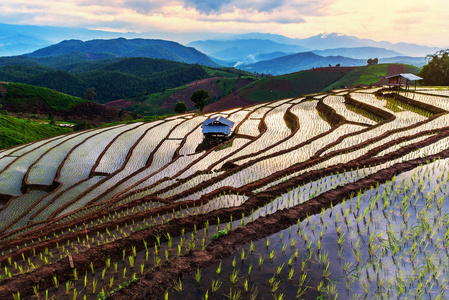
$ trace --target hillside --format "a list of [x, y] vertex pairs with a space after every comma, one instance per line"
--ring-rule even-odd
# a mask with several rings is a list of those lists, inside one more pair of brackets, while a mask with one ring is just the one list
[[270, 77], [270, 76], [238, 90], [239, 96], [245, 99], [256, 101], [271, 101], [291, 97], [296, 97], [301, 95], [319, 92], [340, 79], [352, 71], [355, 67], [327, 67], [325, 68], [320, 68], [283, 75]]
[[211, 60], [204, 54], [193, 48], [184, 46], [175, 42], [162, 40], [144, 39], [131, 39], [120, 38], [116, 39], [106, 40], [103, 39], [86, 41], [76, 40], [66, 40], [54, 45], [49, 46], [35, 51], [29, 54], [30, 57], [41, 57], [58, 56], [73, 53], [112, 54], [118, 57], [143, 57], [159, 59], [164, 59], [193, 64], [198, 64], [218, 67], [218, 65]]
[[353, 70], [342, 78], [327, 87], [322, 89], [321, 91], [328, 91], [334, 89], [338, 89], [347, 87], [351, 86], [362, 85], [388, 84], [384, 77], [396, 74], [403, 73], [411, 73], [416, 74], [420, 72], [420, 68], [413, 66], [409, 65], [395, 64], [377, 64], [379, 65], [364, 66], [358, 67]]
[[[95, 88], [94, 102], [103, 103], [124, 99], [133, 101], [139, 104], [153, 94], [158, 93], [167, 94], [172, 89], [176, 89], [192, 82], [213, 77], [237, 78], [243, 76], [256, 77], [247, 72], [231, 68], [215, 68], [193, 64], [189, 64], [166, 60], [137, 57], [127, 58], [106, 58], [109, 56], [78, 53], [73, 53], [54, 57], [33, 58], [24, 56], [0, 58], [0, 80], [25, 83], [49, 88], [79, 97], [84, 97], [87, 88]], [[134, 106], [130, 108], [140, 113], [146, 111], [150, 114], [158, 111], [141, 109]], [[227, 95], [221, 93], [215, 97]]]
[[231, 109], [236, 107], [245, 106], [259, 102], [271, 101], [291, 97], [295, 97], [349, 87], [361, 85], [383, 85], [387, 83], [385, 76], [404, 72], [416, 74], [421, 70], [415, 66], [396, 64], [379, 64], [379, 65], [356, 67], [328, 67], [318, 68], [277, 76], [266, 76], [261, 80], [256, 81], [241, 88], [227, 96], [212, 104], [207, 105], [204, 110], [209, 112], [216, 111], [223, 109]]
[[17, 115], [28, 116], [38, 116], [45, 119], [49, 115], [53, 115], [57, 120], [72, 121], [78, 122], [81, 121], [87, 121], [95, 125], [123, 120], [131, 117], [131, 112], [122, 112], [116, 109], [107, 107], [96, 103], [49, 89], [20, 83], [2, 82], [0, 85], [0, 89], [2, 109]]
[[232, 75], [232, 73], [220, 72], [213, 71], [209, 74], [221, 75], [214, 77], [208, 78], [191, 82], [185, 85], [170, 89], [165, 90], [164, 92], [154, 93], [143, 98], [139, 98], [140, 101], [129, 99], [118, 100], [105, 103], [106, 106], [121, 109], [126, 109], [144, 115], [160, 115], [173, 113], [173, 109], [177, 102], [182, 101], [187, 105], [188, 110], [195, 110], [195, 104], [190, 100], [193, 93], [198, 90], [203, 89], [209, 92], [210, 102], [213, 103], [222, 98], [234, 92], [238, 89], [254, 81], [254, 77], [246, 76], [244, 78], [232, 77], [223, 77], [223, 75]]
[[195, 64], [188, 64], [165, 60], [146, 58], [122, 58], [110, 60], [77, 62], [70, 66], [65, 64], [60, 67], [63, 69], [54, 69], [44, 65], [40, 65], [38, 60], [31, 64], [9, 63], [6, 59], [3, 60], [4, 66], [0, 68], [0, 80], [19, 82], [50, 88], [79, 97], [84, 97], [85, 91], [89, 88], [95, 88], [96, 95], [94, 101], [102, 103], [127, 97], [135, 97], [164, 90], [182, 85], [192, 81], [209, 77], [208, 73], [202, 66]]
[[29, 120], [6, 115], [4, 113], [0, 113], [0, 149], [45, 139], [46, 138], [66, 133], [71, 132], [71, 128], [61, 126], [46, 124], [47, 122]]
[[[420, 87], [416, 92], [365, 87], [279, 100], [210, 114], [187, 113], [151, 122], [140, 122], [82, 131], [0, 151], [0, 299], [22, 298], [94, 299], [107, 297], [112, 300], [133, 299], [197, 299], [204, 298], [221, 299], [228, 294], [268, 299], [282, 294], [283, 299], [337, 298], [337, 294], [350, 298], [364, 297], [387, 298], [401, 296], [412, 298], [422, 292], [431, 299], [447, 298], [446, 288], [429, 289], [433, 284], [444, 288], [448, 271], [441, 267], [448, 263], [449, 243], [446, 238], [449, 204], [447, 200], [449, 157], [449, 96], [447, 88]], [[201, 125], [218, 114], [233, 122], [231, 137], [205, 149]]]

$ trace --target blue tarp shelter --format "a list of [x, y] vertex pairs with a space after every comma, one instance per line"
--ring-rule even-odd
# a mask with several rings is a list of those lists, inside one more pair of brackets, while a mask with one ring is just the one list
[[203, 122], [202, 127], [202, 131], [204, 135], [225, 136], [229, 135], [234, 124], [233, 122], [221, 116], [219, 116], [207, 120]]

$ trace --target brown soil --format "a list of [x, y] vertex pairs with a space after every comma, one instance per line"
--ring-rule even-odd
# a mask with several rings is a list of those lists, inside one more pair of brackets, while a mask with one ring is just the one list
[[215, 102], [204, 107], [203, 112], [210, 112], [226, 110], [235, 108], [240, 107], [242, 107], [259, 103], [260, 102], [252, 101], [247, 99], [243, 99], [237, 92], [234, 92]]
[[116, 100], [108, 102], [104, 104], [105, 106], [114, 108], [119, 109], [125, 109], [129, 107], [134, 104], [140, 104], [142, 103], [130, 100], [118, 99], [120, 100]]
[[74, 120], [78, 121], [87, 121], [96, 126], [100, 125], [103, 123], [109, 123], [129, 119], [131, 118], [131, 113], [124, 111], [123, 116], [119, 116], [120, 110], [112, 107], [108, 107], [104, 105], [93, 102], [85, 102], [76, 106], [72, 107], [67, 111], [58, 110], [54, 110], [50, 108], [43, 103], [26, 104], [22, 105], [18, 104], [12, 105], [4, 105], [3, 108], [20, 116], [25, 116], [30, 114], [39, 115], [45, 118], [51, 113], [59, 120], [70, 121]]
[[306, 71], [317, 73], [338, 72], [341, 72], [348, 73], [353, 70], [357, 68], [358, 67], [319, 67], [321, 68], [317, 68], [308, 70]]
[[[223, 258], [230, 255], [249, 241], [258, 240], [285, 229], [299, 221], [305, 219], [307, 215], [313, 215], [318, 213], [322, 210], [341, 203], [343, 199], [350, 197], [352, 193], [366, 190], [379, 183], [384, 183], [394, 176], [418, 166], [434, 158], [449, 156], [449, 150], [445, 150], [441, 154], [402, 163], [380, 171], [357, 182], [330, 191], [288, 210], [282, 210], [268, 216], [260, 218], [242, 228], [238, 228], [210, 245], [206, 250], [190, 252], [167, 262], [163, 265], [152, 270], [142, 279], [126, 288], [112, 295], [109, 299], [151, 299], [161, 294], [172, 285], [173, 280], [184, 277], [195, 270], [198, 266], [202, 268], [217, 262]], [[272, 197], [268, 191], [262, 195], [258, 197]], [[289, 184], [294, 188], [294, 184]]]
[[[281, 228], [287, 228], [299, 218], [304, 218], [306, 213], [310, 215], [321, 211], [322, 207], [329, 207], [330, 203], [337, 204], [345, 197], [361, 189], [366, 189], [378, 182], [382, 183], [398, 173], [414, 168], [420, 164], [437, 157], [449, 157], [449, 149], [437, 155], [431, 156], [413, 161], [395, 165], [388, 169], [382, 170], [358, 182], [341, 187], [326, 193], [292, 209], [286, 210], [261, 219], [242, 229], [237, 230], [226, 238], [220, 240], [205, 251], [197, 251], [165, 264], [163, 269], [157, 268], [151, 272], [140, 282], [148, 285], [144, 291], [150, 291], [152, 296], [162, 293], [163, 289], [172, 283], [173, 276], [184, 276], [198, 265], [202, 267], [215, 262], [224, 256], [228, 255], [248, 241], [270, 235]], [[318, 179], [327, 173], [364, 165], [369, 163], [373, 166], [393, 159], [422, 146], [430, 142], [426, 140], [415, 145], [407, 147], [383, 157], [364, 160], [358, 160], [344, 165], [340, 164], [327, 169], [314, 171], [272, 188], [251, 198], [240, 207], [224, 209], [204, 215], [199, 215], [173, 220], [167, 224], [143, 230], [125, 238], [106, 245], [94, 247], [88, 251], [72, 256], [79, 273], [89, 269], [92, 261], [95, 268], [102, 267], [107, 256], [114, 260], [120, 258], [124, 249], [128, 252], [134, 245], [139, 250], [143, 249], [142, 240], [146, 240], [149, 244], [155, 243], [155, 234], [168, 233], [172, 236], [178, 235], [183, 227], [187, 231], [192, 230], [195, 225], [200, 229], [207, 220], [211, 224], [216, 224], [218, 216], [222, 222], [229, 222], [231, 214], [238, 217], [242, 212], [249, 213], [254, 209], [269, 202], [273, 198], [292, 188], [297, 186], [303, 182]], [[38, 278], [42, 289], [52, 285], [51, 279], [56, 274], [61, 282], [72, 279], [68, 260], [62, 260], [24, 275], [18, 276], [5, 280], [0, 288], [0, 298], [4, 299], [14, 291], [20, 290], [21, 295], [28, 295], [32, 293], [32, 287]], [[127, 299], [145, 299], [146, 296], [134, 290], [126, 290], [113, 296], [126, 295]], [[159, 280], [155, 280], [152, 274], [158, 274]], [[449, 135], [448, 130], [438, 138]], [[203, 259], [198, 260], [197, 252]], [[205, 196], [200, 201], [206, 201]], [[135, 294], [137, 298], [129, 297]], [[137, 285], [129, 287], [135, 289]], [[245, 235], [244, 240], [240, 234]], [[187, 256], [187, 260], [182, 259]]]
[[241, 78], [237, 79], [236, 84], [236, 89], [239, 89], [253, 82], [253, 80], [247, 79], [239, 79]]
[[123, 112], [123, 117], [119, 116], [120, 110], [115, 108], [107, 107], [103, 105], [97, 103], [91, 102], [86, 102], [77, 106], [73, 107], [67, 112], [61, 111], [59, 115], [65, 120], [77, 120], [79, 121], [86, 120], [95, 125], [100, 125], [103, 123], [107, 123], [119, 121], [129, 119], [131, 118], [131, 113], [126, 111]]
[[214, 78], [209, 78], [193, 82], [188, 84], [191, 87], [177, 91], [164, 101], [161, 106], [164, 108], [173, 108], [177, 102], [181, 101], [186, 103], [187, 107], [194, 107], [195, 104], [190, 100], [191, 96], [195, 91], [203, 89], [208, 91], [210, 98], [218, 97], [222, 95], [221, 89], [217, 86], [216, 82], [218, 79], [222, 79], [222, 77], [212, 77]]
[[[394, 165], [387, 169], [382, 170], [357, 182], [332, 190], [293, 208], [275, 213], [269, 216], [261, 218], [242, 228], [237, 229], [226, 236], [213, 243], [203, 251], [196, 251], [167, 262], [162, 267], [156, 268], [146, 275], [145, 278], [133, 284], [128, 288], [114, 294], [111, 299], [144, 299], [153, 298], [162, 293], [179, 276], [185, 276], [198, 266], [203, 267], [216, 262], [223, 257], [231, 254], [242, 245], [252, 240], [263, 238], [292, 225], [306, 216], [320, 212], [322, 208], [326, 208], [341, 202], [343, 198], [349, 197], [351, 193], [366, 189], [378, 183], [383, 183], [395, 175], [413, 168], [437, 157], [449, 157], [449, 150], [445, 150], [439, 154]], [[163, 241], [165, 232], [175, 237], [184, 229], [188, 231], [193, 230], [194, 226], [201, 228], [207, 220], [211, 224], [217, 224], [217, 217], [223, 222], [228, 222], [232, 215], [239, 216], [243, 213], [247, 214], [270, 201], [290, 189], [310, 180], [317, 180], [323, 176], [357, 167], [368, 165], [372, 166], [384, 163], [443, 138], [449, 136], [449, 128], [442, 128], [440, 133], [425, 140], [402, 148], [397, 151], [382, 157], [372, 157], [378, 152], [388, 147], [397, 140], [373, 149], [364, 156], [345, 164], [338, 164], [327, 168], [306, 173], [251, 197], [241, 206], [214, 211], [208, 214], [190, 216], [183, 219], [175, 219], [164, 225], [158, 225], [135, 233], [127, 237], [108, 244], [94, 247], [87, 251], [73, 256], [73, 260], [80, 274], [90, 269], [90, 262], [97, 268], [103, 266], [108, 256], [112, 261], [121, 259], [122, 250], [129, 252], [133, 246], [140, 250], [144, 248], [142, 240], [146, 240], [149, 244], [154, 243], [156, 234], [160, 234]], [[20, 291], [22, 297], [33, 293], [32, 286], [39, 282], [40, 288], [44, 289], [52, 285], [51, 279], [56, 274], [61, 282], [71, 279], [71, 270], [68, 260], [63, 260], [38, 269], [30, 273], [5, 279], [0, 285], [0, 299], [9, 299], [12, 292]], [[282, 176], [329, 158], [336, 153], [329, 153], [322, 157], [314, 157], [307, 162], [298, 164], [241, 189], [234, 189], [234, 192], [254, 189], [255, 186], [272, 181]], [[194, 202], [201, 203], [209, 201], [215, 193], [211, 193]], [[35, 247], [28, 246], [14, 254], [27, 253]], [[54, 224], [52, 229], [59, 231], [64, 228], [65, 224], [60, 225]], [[129, 220], [140, 219], [142, 215], [130, 215]], [[353, 147], [340, 151], [350, 151], [360, 148], [360, 144]], [[17, 239], [12, 242], [19, 244], [24, 241]], [[365, 142], [367, 145], [381, 136]], [[203, 188], [203, 183], [195, 187], [199, 190]], [[180, 207], [188, 204], [173, 203]], [[216, 181], [222, 180], [221, 176], [217, 176]], [[393, 129], [389, 134], [398, 131]]]
[[262, 91], [263, 90], [272, 91], [291, 91], [294, 89], [290, 80], [272, 80], [270, 81], [269, 81], [265, 84], [261, 86]]
[[[26, 236], [34, 236], [35, 234], [39, 234], [39, 229], [40, 231], [42, 236], [46, 235], [46, 233], [48, 229], [48, 225], [49, 225], [47, 221], [44, 222], [34, 223], [29, 224], [27, 227], [19, 229], [0, 235], [0, 240], [3, 239], [7, 238], [9, 236], [17, 234], [22, 231], [24, 230], [28, 230], [35, 227], [40, 224], [45, 224], [47, 225], [44, 230], [42, 233], [42, 227], [38, 227], [38, 229], [34, 230], [32, 230], [25, 235]], [[100, 182], [88, 189], [83, 193], [81, 194], [75, 199], [72, 202], [76, 201], [81, 197], [90, 191], [98, 185], [102, 183], [102, 181], [100, 181]], [[197, 162], [207, 155], [212, 151], [214, 151], [214, 149], [210, 149], [210, 150], [206, 152], [203, 156], [199, 158], [187, 166], [185, 169], [189, 168], [189, 167]], [[16, 220], [23, 218], [30, 211], [35, 207], [31, 206], [28, 210], [21, 215], [16, 218]], [[175, 152], [175, 156], [177, 156], [176, 154], [178, 153], [182, 146], [185, 142], [187, 135], [183, 140], [181, 144]], [[144, 133], [141, 137], [130, 150], [130, 153], [131, 153], [134, 148], [138, 143], [145, 135]], [[109, 202], [104, 209], [113, 205], [116, 201], [109, 201]], [[236, 128], [236, 132], [239, 127], [240, 127], [241, 123], [248, 118], [250, 114], [248, 114]], [[128, 179], [128, 178], [133, 176], [133, 174], [132, 174], [127, 177], [123, 178], [118, 184], [119, 184]], [[12, 226], [13, 222], [11, 224], [0, 231], [0, 233], [2, 233], [11, 226]], [[48, 205], [43, 206], [40, 211], [46, 208], [47, 206], [51, 204], [51, 202], [50, 202], [46, 204]], [[58, 169], [56, 180], [56, 183], [59, 176], [59, 174], [60, 170]], [[125, 165], [125, 163], [122, 168], [116, 171], [116, 173], [121, 171]], [[55, 222], [60, 219], [65, 218], [63, 217], [51, 221]], [[129, 161], [130, 154], [129, 154], [125, 161]], [[91, 171], [91, 173], [95, 170], [96, 166], [94, 166]], [[165, 179], [166, 178], [164, 178], [159, 181], [154, 184], [157, 184]], [[136, 183], [135, 185], [137, 185], [146, 179], [143, 179], [143, 180]], [[173, 163], [177, 160], [175, 157], [171, 163]], [[112, 140], [111, 143], [105, 148], [107, 149], [113, 142]], [[90, 220], [95, 220], [95, 217], [94, 219], [90, 219], [86, 222], [92, 221]], [[5, 244], [0, 245], [0, 249], [1, 247], [6, 245]], [[53, 191], [57, 193], [57, 188]], [[27, 175], [25, 178], [25, 183], [27, 182], [26, 179]], [[76, 212], [83, 210], [84, 209], [80, 209]], [[122, 198], [118, 198], [120, 199], [115, 199], [118, 201]], [[184, 172], [183, 171], [183, 170], [179, 172], [180, 173]], [[133, 201], [133, 203], [138, 203], [135, 201]], [[222, 144], [218, 145], [216, 146], [218, 147]], [[132, 188], [134, 186], [132, 186], [128, 188]], [[82, 218], [81, 218], [81, 220], [86, 220]], [[70, 153], [68, 153], [67, 158], [69, 154], [70, 156]], [[142, 169], [143, 169], [147, 167], [143, 167]], [[150, 201], [154, 199], [150, 199], [149, 201]], [[191, 130], [195, 130], [195, 128]], [[139, 170], [135, 172], [139, 172]], [[8, 201], [11, 199], [7, 199]], [[64, 208], [60, 208], [60, 210], [62, 209]], [[245, 138], [244, 136], [241, 137]], [[163, 199], [162, 202], [164, 202]], [[158, 126], [160, 125], [155, 125]], [[252, 138], [251, 136], [250, 139]]]
[[375, 84], [378, 85], [387, 85], [388, 83], [388, 79], [387, 81], [386, 77], [397, 74], [404, 73], [404, 70], [403, 65], [395, 64], [391, 64], [388, 66], [387, 73], [384, 78], [383, 78]]

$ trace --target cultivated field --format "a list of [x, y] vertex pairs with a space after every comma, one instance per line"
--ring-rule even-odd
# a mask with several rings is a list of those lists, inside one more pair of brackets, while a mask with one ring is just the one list
[[[332, 299], [365, 298], [446, 298], [448, 294], [449, 205], [446, 197], [449, 186], [449, 98], [448, 92], [424, 87], [416, 92], [394, 92], [377, 88], [352, 90], [342, 90], [300, 98], [293, 98], [225, 111], [200, 115], [190, 113], [148, 123], [134, 123], [68, 134], [0, 151], [0, 299], [94, 299], [105, 297], [113, 299], [314, 299], [320, 296]], [[219, 115], [234, 121], [233, 134], [229, 140], [209, 150], [197, 150], [202, 140], [201, 124], [207, 119]]]

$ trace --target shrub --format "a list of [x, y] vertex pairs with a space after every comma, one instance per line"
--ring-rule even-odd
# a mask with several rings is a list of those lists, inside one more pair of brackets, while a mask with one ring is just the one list
[[90, 122], [83, 120], [85, 121], [82, 121], [78, 123], [74, 126], [74, 131], [77, 131], [89, 129], [93, 128], [93, 125], [89, 123]]

